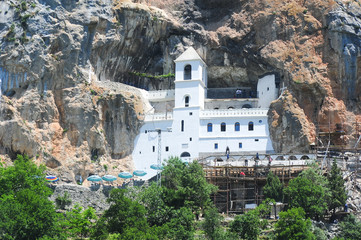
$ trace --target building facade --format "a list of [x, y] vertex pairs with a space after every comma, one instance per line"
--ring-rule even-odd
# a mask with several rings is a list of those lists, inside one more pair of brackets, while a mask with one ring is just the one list
[[170, 90], [147, 92], [148, 98], [153, 107], [152, 111], [145, 115], [144, 124], [135, 140], [134, 149], [132, 155], [134, 163], [136, 169], [146, 171], [147, 175], [142, 179], [148, 179], [156, 175], [157, 171], [152, 169], [150, 165], [157, 164], [159, 159], [163, 161], [173, 156], [179, 157], [184, 161], [190, 161], [214, 154], [225, 154], [229, 152], [233, 154], [273, 153], [274, 152], [269, 134], [267, 113], [270, 103], [277, 98], [278, 94], [274, 75], [266, 75], [258, 81], [256, 92], [249, 88], [219, 89], [207, 89], [207, 65], [191, 46], [179, 57], [175, 61], [175, 90]]

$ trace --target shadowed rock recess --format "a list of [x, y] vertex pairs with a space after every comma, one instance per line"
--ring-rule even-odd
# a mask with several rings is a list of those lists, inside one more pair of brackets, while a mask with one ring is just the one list
[[[308, 151], [311, 143], [315, 142], [317, 131], [328, 131], [329, 125], [333, 130], [337, 124], [341, 124], [346, 133], [345, 139], [350, 146], [355, 143], [355, 121], [360, 121], [361, 47], [361, 7], [359, 1], [324, 1], [316, 0], [302, 1], [290, 0], [286, 1], [264, 0], [246, 1], [214, 0], [210, 1], [196, 0], [140, 0], [133, 2], [129, 0], [73, 0], [25, 1], [0, 1], [0, 33], [1, 37], [0, 74], [2, 96], [0, 106], [0, 152], [4, 161], [8, 161], [18, 153], [25, 153], [48, 167], [48, 173], [55, 173], [65, 182], [73, 182], [81, 175], [84, 179], [90, 174], [114, 174], [124, 170], [132, 170], [131, 154], [134, 140], [142, 123], [144, 113], [150, 110], [149, 103], [143, 97], [143, 89], [151, 90], [174, 88], [172, 77], [155, 78], [150, 76], [163, 75], [174, 72], [174, 61], [188, 46], [193, 46], [208, 65], [209, 82], [208, 87], [255, 87], [260, 76], [269, 73], [275, 73], [281, 88], [287, 88], [281, 97], [272, 103], [269, 115], [271, 137], [276, 151], [293, 152]], [[142, 76], [138, 73], [146, 73], [148, 77]]]

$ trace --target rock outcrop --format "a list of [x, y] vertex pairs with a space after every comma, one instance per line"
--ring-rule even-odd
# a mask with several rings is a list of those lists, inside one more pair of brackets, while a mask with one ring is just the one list
[[[361, 14], [361, 5], [355, 1], [312, 0], [306, 1], [291, 0], [287, 1], [262, 0], [250, 1], [157, 0], [137, 1], [114, 0], [24, 1], [15, 0], [0, 2], [1, 9], [0, 16], [0, 73], [2, 97], [0, 107], [0, 152], [5, 160], [12, 158], [18, 153], [25, 153], [48, 166], [49, 173], [57, 173], [64, 182], [74, 182], [77, 177], [104, 172], [114, 174], [122, 170], [132, 170], [132, 163], [130, 157], [133, 141], [142, 123], [143, 113], [149, 111], [149, 106], [140, 89], [162, 89], [174, 87], [170, 77], [157, 78], [152, 76], [167, 74], [173, 71], [173, 60], [189, 46], [193, 46], [205, 60], [209, 68], [209, 87], [240, 86], [255, 87], [259, 77], [267, 73], [275, 73], [280, 87], [287, 88], [284, 95], [273, 103], [270, 110], [270, 128], [275, 150], [288, 152], [307, 151], [310, 144], [316, 142], [316, 133], [341, 124], [346, 132], [348, 145], [354, 144], [355, 121], [360, 120], [359, 89], [361, 74]], [[148, 73], [147, 78], [138, 73]]]

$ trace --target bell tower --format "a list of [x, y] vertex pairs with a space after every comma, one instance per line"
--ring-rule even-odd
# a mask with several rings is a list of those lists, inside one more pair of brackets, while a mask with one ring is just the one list
[[189, 47], [188, 49], [175, 60], [175, 108], [198, 107], [201, 109], [204, 109], [204, 101], [206, 96], [207, 78], [206, 64], [205, 63], [198, 54], [193, 47]]

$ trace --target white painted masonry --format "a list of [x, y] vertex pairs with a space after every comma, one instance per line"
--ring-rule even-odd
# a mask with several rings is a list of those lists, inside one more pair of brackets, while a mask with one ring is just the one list
[[[274, 75], [268, 75], [258, 80], [257, 88], [259, 99], [238, 98], [228, 99], [206, 99], [207, 93], [207, 66], [194, 49], [190, 46], [180, 57], [175, 60], [175, 90], [168, 90], [148, 92], [148, 99], [153, 107], [153, 111], [145, 115], [144, 124], [135, 140], [134, 149], [132, 155], [134, 161], [135, 169], [147, 171], [147, 175], [141, 178], [145, 180], [157, 175], [157, 171], [150, 168], [151, 164], [157, 164], [158, 154], [158, 133], [153, 130], [161, 129], [161, 157], [162, 161], [172, 156], [181, 157], [183, 161], [191, 161], [198, 158], [200, 154], [204, 155], [218, 153], [225, 153], [228, 146], [231, 153], [243, 154], [258, 153], [274, 153], [269, 134], [267, 112], [271, 102], [277, 98], [277, 90]], [[249, 105], [253, 108], [242, 108], [245, 104]]]

